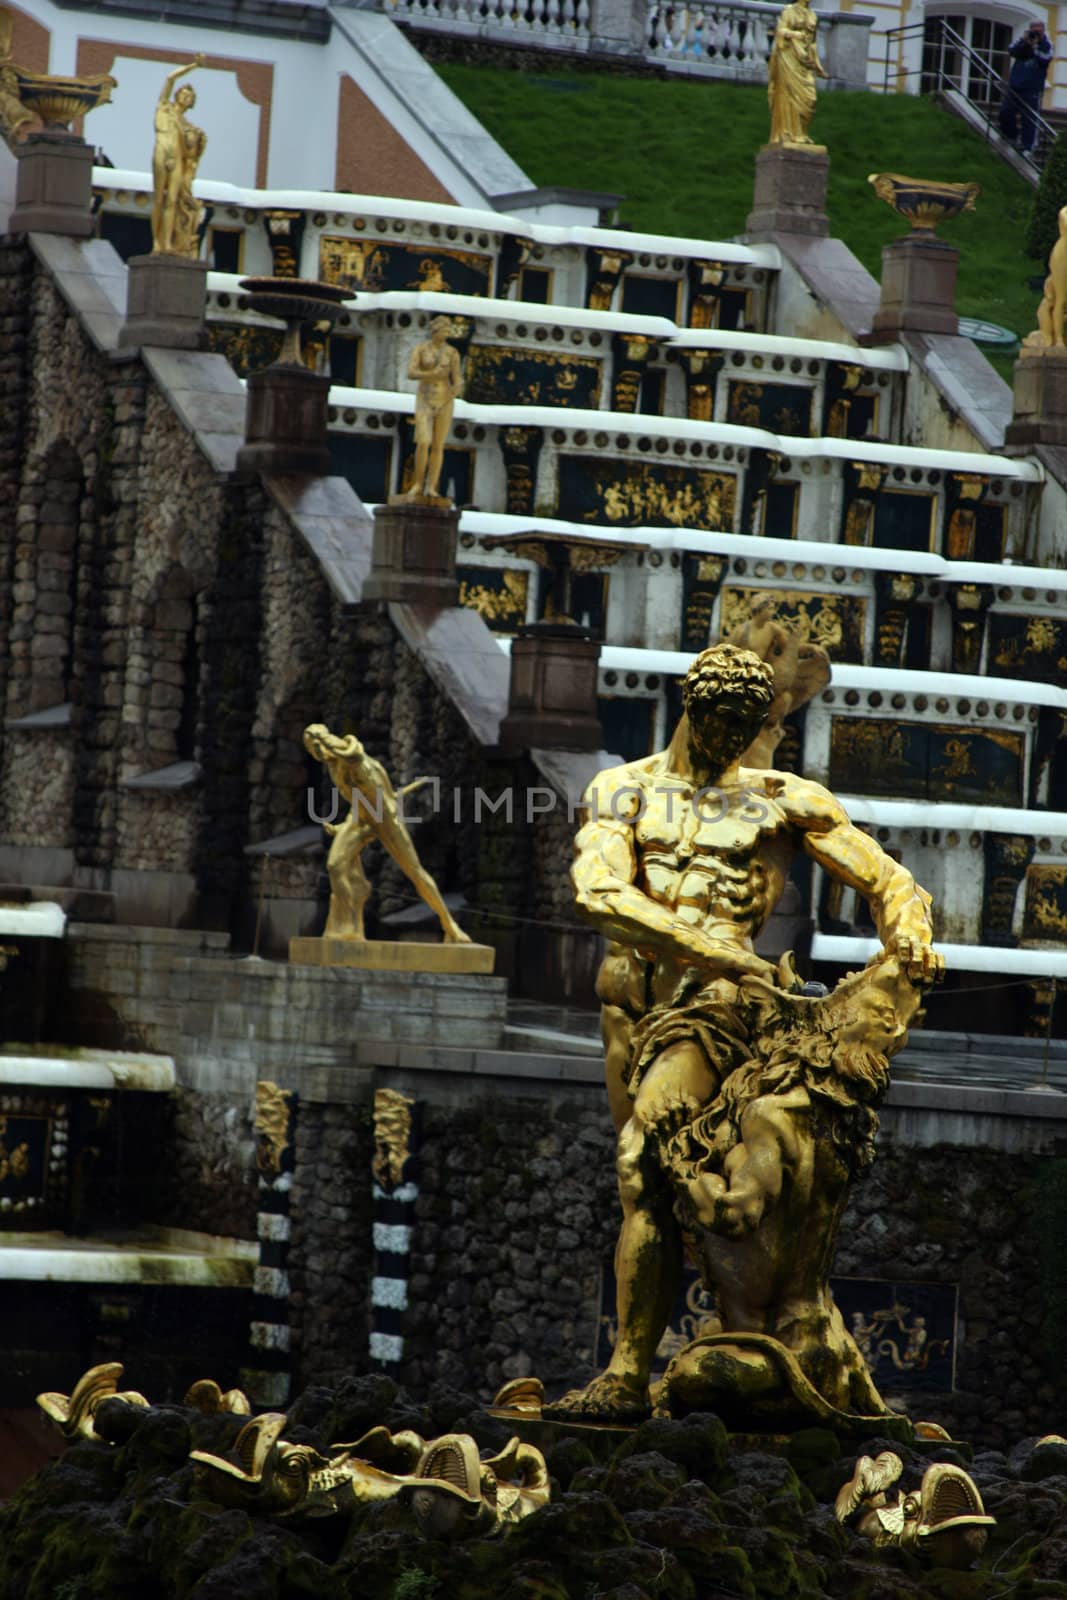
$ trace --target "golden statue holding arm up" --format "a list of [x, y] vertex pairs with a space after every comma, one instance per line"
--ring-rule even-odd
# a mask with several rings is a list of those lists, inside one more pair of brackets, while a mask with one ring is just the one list
[[773, 46], [768, 68], [768, 94], [771, 116], [770, 145], [801, 146], [820, 153], [826, 148], [815, 145], [807, 133], [816, 105], [816, 77], [828, 76], [819, 58], [816, 43], [817, 18], [808, 0], [794, 0], [781, 11], [775, 30]]
[[174, 254], [195, 259], [198, 254], [197, 234], [201, 215], [200, 203], [193, 197], [192, 186], [207, 140], [203, 130], [188, 122], [185, 113], [195, 105], [197, 95], [190, 85], [184, 84], [172, 95], [176, 81], [204, 64], [202, 52], [191, 62], [175, 69], [166, 76], [155, 110], [155, 142], [153, 156], [153, 194], [152, 225], [154, 254]]

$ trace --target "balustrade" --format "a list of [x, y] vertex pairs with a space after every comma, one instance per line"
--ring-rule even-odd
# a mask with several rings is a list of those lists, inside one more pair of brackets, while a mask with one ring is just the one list
[[649, 0], [646, 53], [654, 57], [687, 58], [721, 67], [762, 75], [765, 71], [773, 39], [774, 20], [779, 8], [769, 5], [743, 3], [723, 4], [710, 0], [693, 0], [687, 5], [668, 5]]

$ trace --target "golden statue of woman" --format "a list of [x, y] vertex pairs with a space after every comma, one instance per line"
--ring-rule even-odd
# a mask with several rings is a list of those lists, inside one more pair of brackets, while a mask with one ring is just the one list
[[811, 8], [810, 0], [794, 0], [781, 11], [776, 28], [768, 72], [768, 94], [771, 116], [770, 144], [805, 147], [819, 152], [825, 147], [815, 146], [807, 132], [816, 104], [815, 78], [828, 76], [819, 58], [816, 46], [817, 17]]
[[153, 206], [152, 213], [153, 253], [172, 254], [196, 259], [198, 252], [197, 234], [201, 212], [200, 204], [193, 196], [192, 187], [207, 141], [205, 132], [185, 119], [197, 99], [191, 85], [185, 84], [172, 95], [176, 81], [204, 63], [202, 52], [192, 62], [174, 69], [166, 78], [155, 110], [155, 141], [153, 157]]
[[412, 353], [407, 376], [417, 381], [414, 424], [415, 458], [413, 481], [410, 488], [402, 498], [418, 503], [435, 503], [441, 500], [439, 489], [446, 440], [451, 425], [454, 403], [461, 391], [461, 373], [459, 353], [447, 340], [454, 331], [452, 320], [445, 316], [435, 316], [430, 323], [430, 338], [418, 344]]

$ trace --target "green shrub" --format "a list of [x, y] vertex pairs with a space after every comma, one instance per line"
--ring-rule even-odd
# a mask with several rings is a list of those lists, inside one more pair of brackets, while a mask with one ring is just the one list
[[1058, 236], [1058, 213], [1067, 203], [1067, 134], [1059, 134], [1053, 143], [1031, 204], [1024, 245], [1027, 254], [1045, 263]]

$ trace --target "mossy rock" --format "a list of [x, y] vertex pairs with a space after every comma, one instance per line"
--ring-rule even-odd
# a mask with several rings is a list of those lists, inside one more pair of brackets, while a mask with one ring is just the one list
[[653, 1418], [640, 1425], [629, 1439], [619, 1446], [614, 1459], [618, 1463], [631, 1456], [654, 1452], [685, 1467], [690, 1474], [712, 1485], [721, 1473], [727, 1461], [729, 1437], [720, 1419], [712, 1413], [692, 1413], [684, 1419]]

